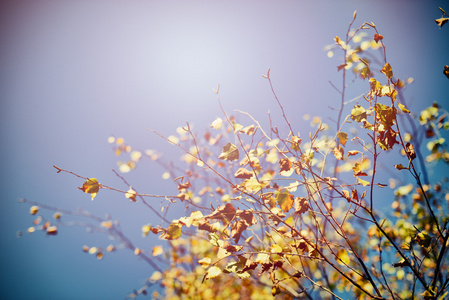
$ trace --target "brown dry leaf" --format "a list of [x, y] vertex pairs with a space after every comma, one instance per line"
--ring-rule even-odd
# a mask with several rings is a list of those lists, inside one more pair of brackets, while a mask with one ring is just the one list
[[250, 171], [245, 168], [240, 168], [234, 173], [235, 178], [242, 179], [248, 179], [252, 177], [253, 176], [253, 172]]

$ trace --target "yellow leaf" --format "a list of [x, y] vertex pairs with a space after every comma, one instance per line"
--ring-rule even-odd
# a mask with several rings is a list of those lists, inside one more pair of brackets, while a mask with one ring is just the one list
[[256, 263], [265, 264], [269, 263], [270, 261], [270, 255], [266, 253], [258, 253], [258, 254], [255, 260]]
[[79, 189], [86, 193], [90, 193], [91, 195], [92, 200], [94, 200], [95, 197], [99, 190], [100, 186], [97, 179], [95, 178], [92, 178], [88, 179], [84, 182], [82, 187], [80, 188]]
[[251, 126], [248, 126], [240, 130], [240, 133], [244, 133], [250, 136], [254, 134], [256, 130], [256, 127], [253, 125], [249, 125]]
[[220, 247], [218, 250], [217, 255], [217, 259], [220, 260], [226, 257], [231, 255], [232, 253], [229, 252], [225, 249]]
[[234, 133], [235, 133], [242, 129], [243, 127], [242, 125], [234, 122], [232, 125], [233, 125]]
[[410, 112], [406, 107], [406, 106], [400, 103], [398, 103], [398, 105], [402, 112], [410, 114]]
[[255, 177], [252, 177], [252, 178], [245, 180], [244, 185], [246, 191], [254, 194], [258, 193], [264, 186], [265, 185], [258, 181], [257, 180]]
[[209, 279], [214, 278], [218, 276], [222, 273], [221, 269], [215, 266], [212, 266], [207, 270], [206, 277], [204, 278]]
[[359, 183], [363, 185], [364, 186], [370, 185], [370, 182], [360, 179], [360, 177], [357, 177]]
[[198, 222], [203, 216], [202, 212], [200, 211], [193, 211], [190, 216], [191, 220], [192, 218], [192, 223], [194, 226], [198, 226]]
[[342, 145], [345, 146], [347, 141], [348, 141], [348, 134], [344, 132], [339, 132], [338, 135], [339, 140]]
[[30, 209], [30, 214], [33, 215], [37, 214], [39, 210], [39, 207], [37, 206], [32, 206]]
[[395, 189], [394, 194], [397, 196], [405, 196], [409, 194], [413, 189], [413, 185], [412, 184], [408, 184], [408, 185], [397, 187], [399, 188]]
[[163, 254], [163, 250], [162, 246], [157, 246], [153, 247], [152, 255], [155, 256], [157, 256]]
[[389, 79], [393, 77], [393, 72], [390, 64], [388, 63], [386, 63], [384, 67], [381, 70], [381, 72], [385, 74]]
[[222, 152], [219, 156], [219, 159], [230, 160], [228, 161], [238, 160], [239, 158], [239, 152], [237, 147], [231, 143], [227, 143], [223, 148]]
[[194, 226], [198, 226], [199, 220], [204, 217], [201, 211], [193, 211], [189, 217], [181, 217], [178, 221], [187, 227], [189, 227], [193, 224]]
[[125, 195], [125, 197], [129, 199], [133, 202], [136, 202], [136, 198], [137, 194], [136, 191], [133, 190], [131, 186], [130, 188]]
[[290, 192], [295, 192], [299, 186], [301, 184], [297, 181], [290, 183], [286, 188], [285, 186], [286, 190], [288, 190]]
[[283, 252], [282, 246], [281, 248], [279, 245], [275, 244], [271, 246], [271, 252], [274, 253], [278, 253]]
[[441, 28], [448, 22], [449, 18], [445, 17], [441, 17], [443, 18], [435, 19], [435, 21], [440, 28]]
[[292, 196], [288, 191], [283, 191], [285, 192], [277, 193], [276, 198], [277, 202], [281, 208], [284, 212], [288, 212], [293, 206], [294, 200], [293, 194]]
[[172, 223], [169, 227], [165, 233], [165, 234], [163, 237], [168, 240], [173, 240], [178, 238], [181, 236], [182, 232], [181, 230], [182, 226], [181, 224], [176, 224]]
[[197, 262], [202, 265], [203, 268], [207, 268], [210, 264], [211, 263], [211, 259], [208, 257], [206, 257], [202, 259]]
[[348, 254], [346, 250], [342, 248], [342, 249], [339, 250], [337, 254], [338, 259], [338, 263], [341, 265], [349, 265], [350, 261], [349, 255]]

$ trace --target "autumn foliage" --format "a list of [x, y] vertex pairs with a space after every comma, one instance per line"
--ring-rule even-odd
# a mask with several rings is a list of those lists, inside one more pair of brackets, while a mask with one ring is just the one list
[[[272, 297], [283, 299], [441, 299], [448, 297], [449, 273], [448, 249], [449, 195], [447, 180], [441, 176], [440, 181], [429, 180], [428, 166], [447, 168], [449, 155], [444, 137], [449, 126], [446, 111], [437, 103], [420, 112], [414, 112], [408, 107], [405, 92], [412, 79], [395, 78], [393, 68], [387, 60], [386, 39], [373, 23], [365, 23], [356, 29], [352, 26], [357, 17], [355, 12], [348, 30], [342, 38], [336, 36], [332, 44], [326, 47], [329, 57], [337, 55], [342, 59], [335, 70], [342, 75], [341, 89], [334, 86], [339, 99], [335, 125], [329, 126], [318, 117], [312, 118], [310, 132], [293, 128], [272, 83], [269, 69], [263, 76], [273, 92], [274, 102], [282, 115], [284, 132], [274, 125], [264, 129], [249, 113], [240, 112], [235, 116], [229, 115], [221, 106], [219, 87], [214, 91], [223, 116], [211, 121], [210, 127], [201, 137], [195, 134], [188, 123], [177, 130], [177, 134], [166, 138], [154, 131], [183, 152], [182, 163], [175, 167], [154, 151], [138, 151], [121, 139], [111, 137], [110, 142], [117, 155], [129, 156], [129, 160], [120, 162], [119, 171], [123, 174], [133, 171], [144, 156], [166, 168], [163, 178], [173, 180], [177, 186], [172, 195], [155, 195], [136, 192], [121, 174], [116, 173], [130, 189], [123, 190], [111, 187], [94, 178], [85, 177], [55, 166], [57, 171], [82, 178], [80, 190], [91, 195], [92, 201], [107, 189], [123, 194], [123, 198], [142, 204], [158, 217], [159, 224], [142, 224], [142, 237], [163, 239], [163, 245], [148, 249], [136, 248], [112, 219], [95, 217], [86, 211], [71, 212], [28, 201], [32, 206], [29, 213], [38, 217], [28, 233], [43, 229], [49, 236], [57, 233], [58, 220], [75, 215], [82, 215], [89, 218], [115, 239], [115, 243], [107, 246], [82, 247], [84, 251], [102, 259], [105, 252], [115, 252], [118, 248], [131, 250], [154, 269], [144, 285], [130, 294], [130, 298], [150, 294], [153, 298], [174, 299], [265, 299]], [[146, 199], [158, 197], [172, 206], [185, 207], [185, 216], [170, 221]], [[346, 99], [346, 91], [355, 80], [367, 91], [354, 99]], [[53, 221], [46, 221], [40, 214], [42, 210], [56, 211]], [[378, 207], [377, 197], [388, 197], [391, 208]], [[440, 27], [448, 21], [443, 10], [444, 16], [436, 21]], [[169, 268], [161, 268], [159, 260], [167, 261]]]

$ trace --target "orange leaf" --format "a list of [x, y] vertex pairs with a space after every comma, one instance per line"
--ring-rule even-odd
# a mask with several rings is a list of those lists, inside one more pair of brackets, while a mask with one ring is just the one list
[[359, 200], [358, 194], [356, 189], [355, 188], [352, 192], [352, 195], [353, 201], [354, 199], [357, 203]]
[[359, 151], [355, 150], [350, 150], [352, 151], [348, 151], [348, 156], [353, 156], [359, 154], [357, 153], [361, 153]]
[[383, 40], [383, 36], [379, 34], [376, 33], [374, 36], [374, 40], [376, 41], [377, 44], [380, 40]]
[[342, 64], [337, 67], [338, 72], [339, 71], [346, 67], [347, 66], [346, 62], [345, 64]]
[[294, 201], [293, 199], [293, 195], [292, 195], [287, 191], [283, 191], [285, 192], [278, 192], [276, 196], [277, 203], [278, 203], [281, 208], [284, 212], [288, 212], [293, 206]]

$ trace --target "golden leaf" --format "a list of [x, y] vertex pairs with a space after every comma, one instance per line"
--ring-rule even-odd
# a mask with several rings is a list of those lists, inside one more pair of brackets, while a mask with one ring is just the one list
[[387, 77], [387, 78], [391, 79], [393, 76], [393, 72], [390, 64], [388, 63], [387, 62], [381, 70], [381, 72], [385, 74]]
[[92, 178], [88, 179], [84, 182], [82, 187], [80, 188], [79, 189], [86, 193], [90, 193], [91, 195], [92, 200], [94, 200], [95, 197], [99, 190], [100, 186], [97, 179], [95, 178]]
[[204, 258], [198, 261], [199, 265], [200, 263], [203, 268], [207, 268], [210, 264], [211, 262], [211, 258], [207, 257]]
[[206, 274], [205, 279], [209, 279], [214, 278], [218, 276], [222, 273], [221, 269], [215, 266], [213, 266], [208, 269]]
[[33, 215], [37, 214], [39, 210], [39, 207], [37, 206], [32, 206], [30, 209], [30, 214]]
[[129, 199], [133, 202], [136, 202], [136, 198], [137, 194], [136, 191], [134, 191], [130, 186], [130, 189], [126, 192], [125, 197]]
[[218, 118], [214, 120], [210, 126], [212, 128], [216, 129], [220, 129], [222, 125], [223, 120], [220, 118]]
[[360, 179], [360, 177], [357, 177], [359, 183], [363, 185], [364, 186], [370, 185], [370, 182]]

